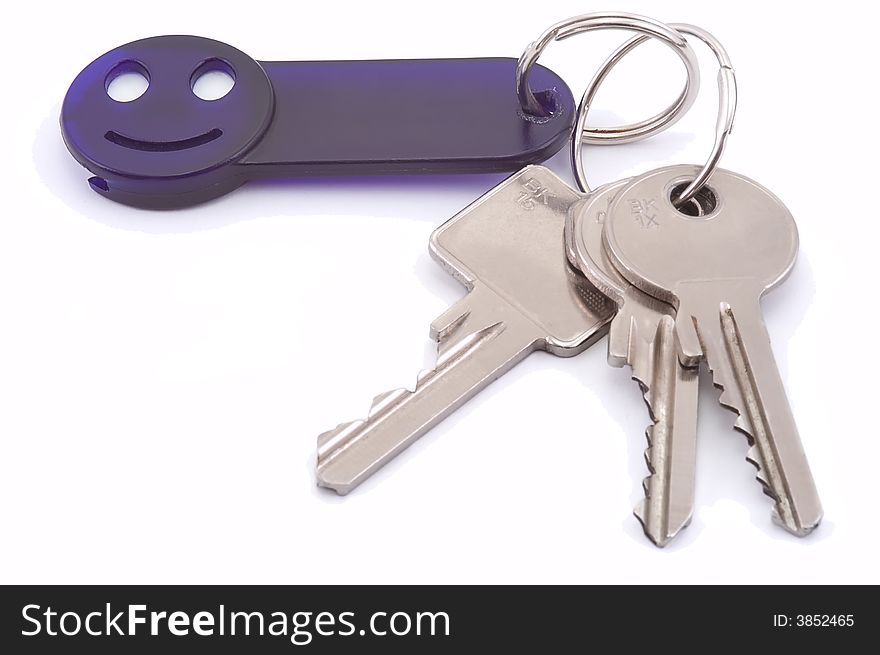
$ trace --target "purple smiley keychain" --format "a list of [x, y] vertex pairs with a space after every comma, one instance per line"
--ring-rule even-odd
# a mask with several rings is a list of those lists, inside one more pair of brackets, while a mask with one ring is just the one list
[[[76, 77], [64, 100], [61, 116], [63, 139], [74, 158], [92, 173], [91, 187], [112, 200], [139, 207], [172, 208], [199, 203], [227, 193], [250, 179], [293, 176], [422, 173], [504, 172], [549, 157], [561, 148], [570, 134], [575, 116], [573, 96], [564, 81], [546, 67], [534, 66], [529, 80], [541, 90], [535, 94], [540, 104], [532, 115], [522, 109], [513, 90], [517, 60], [507, 58], [360, 61], [258, 62], [234, 47], [211, 39], [191, 36], [159, 36], [129, 43], [100, 56]], [[192, 85], [201, 74], [220, 69], [234, 78], [234, 87], [220, 100], [204, 100], [194, 95]], [[150, 81], [146, 93], [132, 102], [117, 102], [106, 91], [115, 77], [134, 70]]]
[[[347, 61], [256, 61], [238, 49], [219, 41], [193, 36], [159, 36], [135, 41], [107, 52], [87, 66], [70, 85], [61, 110], [61, 127], [64, 140], [73, 157], [94, 175], [88, 180], [93, 190], [119, 203], [146, 208], [177, 208], [204, 202], [229, 192], [249, 180], [298, 176], [424, 173], [469, 173], [510, 171], [547, 159], [563, 146], [572, 134], [577, 108], [570, 89], [560, 77], [534, 60], [546, 43], [531, 43], [519, 59], [509, 58]], [[662, 113], [639, 123], [611, 128], [584, 128], [579, 137], [586, 143], [618, 143], [642, 139], [665, 129], [687, 111], [699, 87], [696, 69], [688, 68], [688, 83], [679, 98]], [[135, 100], [121, 103], [108, 93], [112, 81], [128, 72], [144, 76], [149, 88]], [[203, 74], [221, 70], [235, 82], [226, 95], [212, 100], [197, 96], [193, 87]], [[630, 14], [594, 14], [591, 29], [627, 26], [636, 19]], [[622, 45], [607, 61], [606, 70], [648, 34]], [[562, 27], [545, 32], [558, 41], [580, 32]]]

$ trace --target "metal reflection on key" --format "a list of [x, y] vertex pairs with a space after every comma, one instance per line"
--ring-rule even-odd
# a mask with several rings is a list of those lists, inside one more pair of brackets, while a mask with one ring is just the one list
[[679, 357], [684, 365], [695, 366], [705, 359], [721, 392], [720, 403], [738, 413], [736, 427], [747, 435], [751, 444], [748, 459], [754, 463], [766, 493], [775, 501], [773, 518], [788, 531], [801, 537], [811, 532], [823, 518], [821, 505], [773, 353], [759, 303], [762, 296], [787, 278], [797, 258], [798, 232], [792, 215], [777, 197], [756, 182], [735, 173], [718, 169], [705, 189], [703, 215], [692, 217], [674, 208], [671, 197], [697, 174], [697, 167], [675, 165], [640, 176], [619, 192], [607, 219], [604, 231], [606, 249], [620, 272], [641, 290], [675, 307]]
[[609, 211], [617, 194], [631, 180], [623, 180], [600, 188], [572, 207], [566, 229], [566, 246], [569, 259], [597, 288], [617, 303], [618, 310], [609, 327], [608, 362], [615, 366], [630, 365], [633, 378], [639, 383], [652, 420], [646, 432], [648, 447], [644, 455], [650, 474], [643, 482], [645, 497], [633, 512], [642, 524], [646, 535], [658, 546], [664, 546], [690, 522], [694, 504], [695, 461], [698, 391], [698, 370], [680, 365], [675, 345], [674, 328], [674, 307], [641, 291], [622, 276], [610, 261], [603, 245], [602, 232]]
[[431, 254], [448, 272], [464, 284], [469, 293], [431, 324], [431, 336], [439, 342], [436, 368], [420, 374], [414, 390], [400, 389], [376, 396], [367, 419], [344, 424], [318, 437], [317, 484], [346, 494], [478, 392], [535, 350], [545, 350], [562, 357], [577, 355], [603, 335], [615, 306], [567, 264], [564, 245], [564, 225], [570, 208], [581, 196], [545, 167], [526, 166], [434, 231], [430, 243]]

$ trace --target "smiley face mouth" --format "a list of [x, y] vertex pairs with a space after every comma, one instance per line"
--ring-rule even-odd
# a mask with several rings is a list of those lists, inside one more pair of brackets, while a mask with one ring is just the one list
[[202, 134], [184, 139], [171, 141], [150, 141], [129, 137], [112, 130], [106, 132], [103, 137], [112, 143], [129, 149], [148, 152], [172, 152], [190, 149], [206, 144], [222, 136], [223, 132], [217, 127]]

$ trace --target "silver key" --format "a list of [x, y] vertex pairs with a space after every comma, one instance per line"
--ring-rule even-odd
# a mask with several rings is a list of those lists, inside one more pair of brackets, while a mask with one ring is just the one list
[[643, 291], [676, 307], [676, 331], [680, 361], [690, 367], [705, 359], [717, 385], [723, 389], [719, 402], [739, 415], [735, 426], [747, 435], [752, 446], [747, 457], [756, 467], [765, 491], [775, 502], [773, 518], [789, 531], [801, 537], [811, 532], [822, 519], [821, 505], [773, 354], [759, 304], [762, 295], [782, 282], [792, 270], [798, 251], [798, 233], [792, 216], [780, 200], [763, 187], [743, 176], [719, 169], [710, 180], [710, 192], [704, 192], [705, 217], [690, 217], [678, 211], [669, 200], [673, 190], [696, 175], [696, 167], [678, 166], [656, 170], [635, 180], [620, 192], [609, 213], [604, 233], [605, 245], [618, 270]]
[[569, 260], [602, 292], [617, 303], [618, 310], [609, 327], [608, 362], [615, 366], [629, 365], [647, 403], [652, 421], [646, 432], [648, 444], [645, 457], [650, 473], [643, 483], [645, 498], [636, 506], [634, 513], [641, 522], [646, 535], [658, 546], [663, 547], [690, 522], [693, 513], [694, 497], [698, 388], [698, 370], [680, 365], [674, 338], [674, 308], [641, 291], [622, 276], [609, 259], [602, 240], [603, 227], [607, 213], [617, 194], [630, 180], [624, 180], [602, 187], [572, 207], [566, 227], [566, 244]]
[[341, 425], [318, 438], [317, 484], [346, 494], [479, 391], [537, 349], [565, 357], [576, 355], [603, 336], [615, 306], [568, 265], [564, 250], [564, 226], [568, 210], [581, 196], [548, 169], [529, 165], [500, 184], [433, 232], [429, 247], [434, 258], [470, 290], [467, 295], [431, 324], [431, 336], [439, 342], [436, 368], [420, 375], [413, 391], [401, 389], [376, 396], [367, 419]]

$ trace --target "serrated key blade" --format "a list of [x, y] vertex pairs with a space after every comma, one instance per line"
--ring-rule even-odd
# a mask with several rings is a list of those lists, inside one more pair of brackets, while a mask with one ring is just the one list
[[660, 318], [652, 344], [641, 350], [650, 354], [648, 370], [633, 368], [634, 378], [640, 381], [653, 423], [646, 431], [648, 446], [645, 457], [651, 474], [643, 482], [646, 497], [635, 508], [634, 513], [641, 523], [646, 534], [656, 546], [663, 547], [689, 523], [693, 514], [694, 498], [697, 405], [698, 399], [698, 370], [684, 367], [678, 362], [673, 318], [667, 315]]

